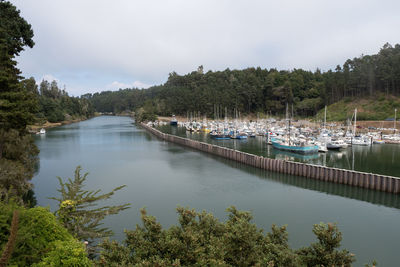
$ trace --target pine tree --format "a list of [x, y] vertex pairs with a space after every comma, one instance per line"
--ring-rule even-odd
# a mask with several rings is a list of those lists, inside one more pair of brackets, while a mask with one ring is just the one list
[[80, 172], [82, 167], [78, 166], [75, 171], [75, 175], [73, 181], [70, 177], [65, 183], [59, 176], [60, 189], [57, 191], [61, 193], [61, 198], [50, 198], [59, 201], [59, 206], [56, 212], [57, 217], [63, 224], [68, 231], [80, 240], [90, 242], [97, 238], [101, 238], [110, 236], [113, 234], [111, 230], [101, 227], [101, 222], [107, 215], [117, 214], [121, 211], [129, 208], [130, 204], [125, 204], [113, 206], [107, 206], [99, 207], [98, 204], [99, 201], [108, 199], [117, 191], [125, 187], [125, 185], [117, 187], [110, 192], [105, 194], [100, 194], [101, 190], [85, 190], [83, 189], [88, 173], [81, 175]]
[[31, 26], [20, 15], [19, 11], [11, 3], [0, 0], [0, 112], [0, 200], [10, 196], [19, 198], [22, 201], [24, 195], [28, 193], [31, 188], [29, 181], [33, 175], [35, 163], [36, 165], [38, 151], [26, 129], [27, 124], [33, 122], [34, 114], [37, 110], [37, 102], [33, 92], [21, 85], [20, 80], [22, 79], [20, 70], [16, 67], [17, 63], [14, 58], [23, 50], [25, 46], [33, 47], [34, 43], [32, 39], [33, 33]]

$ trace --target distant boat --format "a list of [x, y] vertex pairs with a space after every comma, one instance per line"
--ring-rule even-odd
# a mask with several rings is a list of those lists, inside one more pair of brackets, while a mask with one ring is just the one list
[[176, 115], [173, 115], [171, 120], [170, 123], [171, 126], [177, 126], [178, 124], [178, 122], [175, 116]]
[[220, 133], [222, 132], [213, 131], [211, 132], [210, 133], [210, 137], [213, 139], [220, 140], [224, 140], [231, 139], [231, 138], [228, 134]]
[[341, 139], [336, 139], [338, 140], [332, 140], [331, 142], [327, 143], [327, 148], [330, 150], [339, 150], [343, 148], [344, 149], [348, 147], [348, 144], [346, 143]]
[[304, 143], [298, 143], [290, 144], [281, 140], [273, 138], [271, 141], [273, 147], [279, 150], [287, 151], [295, 153], [304, 154], [311, 154], [318, 153], [319, 148], [318, 145], [311, 145]]
[[41, 128], [39, 132], [36, 133], [39, 134], [45, 134], [46, 132], [47, 131], [43, 128]]

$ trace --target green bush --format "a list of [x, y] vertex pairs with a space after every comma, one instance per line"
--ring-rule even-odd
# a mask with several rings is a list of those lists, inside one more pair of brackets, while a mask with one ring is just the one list
[[[106, 240], [102, 244], [103, 250], [100, 259], [101, 266], [283, 266], [288, 267], [297, 266], [350, 266], [355, 256], [346, 250], [339, 250], [342, 235], [334, 224], [322, 224], [314, 225], [314, 232], [320, 241], [297, 251], [290, 248], [288, 242], [288, 235], [285, 227], [272, 226], [272, 231], [266, 234], [252, 222], [252, 215], [248, 212], [240, 211], [233, 207], [228, 209], [229, 214], [227, 222], [221, 222], [210, 213], [203, 212], [199, 213], [192, 209], [179, 207], [177, 211], [179, 215], [179, 224], [173, 226], [168, 229], [163, 229], [160, 223], [152, 216], [147, 215], [146, 211], [142, 209], [142, 218], [143, 226], [137, 225], [134, 231], [125, 231], [126, 237], [124, 244]], [[306, 265], [310, 263], [320, 265]]]
[[57, 240], [51, 244], [52, 250], [48, 253], [46, 255], [39, 264], [34, 264], [33, 267], [61, 266], [70, 267], [77, 266], [84, 267], [89, 266], [93, 266], [93, 264], [88, 258], [83, 244], [75, 240], [61, 241]]
[[[10, 229], [13, 210], [18, 209], [20, 214], [16, 242], [13, 252], [9, 261], [9, 266], [29, 266], [33, 264], [38, 263], [45, 257], [54, 257], [54, 253], [60, 251], [58, 242], [66, 242], [70, 244], [77, 242], [67, 230], [63, 227], [60, 224], [52, 213], [47, 208], [39, 207], [28, 209], [12, 204], [6, 204], [0, 201], [0, 251], [3, 251], [4, 247], [8, 240], [10, 233]], [[82, 247], [80, 253], [86, 254], [85, 250]], [[80, 255], [77, 259], [81, 259]]]

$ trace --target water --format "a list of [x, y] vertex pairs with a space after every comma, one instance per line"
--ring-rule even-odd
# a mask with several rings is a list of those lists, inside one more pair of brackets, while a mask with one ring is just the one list
[[266, 157], [293, 161], [313, 164], [331, 167], [354, 170], [370, 173], [374, 173], [400, 177], [400, 145], [392, 144], [375, 144], [371, 146], [355, 146], [339, 151], [332, 151], [330, 150], [326, 153], [321, 153], [310, 155], [304, 155], [276, 150], [272, 146], [267, 144], [264, 137], [258, 136], [255, 138], [250, 138], [243, 140], [219, 140], [211, 139], [209, 134], [201, 133], [192, 133], [188, 132], [182, 127], [173, 127], [166, 125], [158, 128], [164, 132], [200, 141], [219, 145]]
[[357, 261], [354, 266], [361, 266], [375, 258], [381, 266], [397, 266], [400, 258], [398, 251], [400, 236], [398, 229], [400, 221], [400, 196], [298, 177], [267, 172], [180, 146], [162, 141], [132, 124], [132, 120], [127, 117], [97, 117], [91, 120], [51, 129], [43, 136], [35, 136], [37, 145], [40, 149], [40, 170], [33, 180], [39, 205], [48, 206], [54, 211], [56, 202], [47, 198], [58, 195], [58, 183], [56, 176], [64, 178], [73, 176], [73, 171], [77, 165], [82, 165], [83, 171], [90, 173], [87, 182], [88, 189], [100, 189], [106, 192], [124, 183], [128, 187], [116, 193], [111, 200], [112, 204], [132, 203], [132, 208], [106, 220], [105, 225], [113, 229], [115, 233], [114, 238], [120, 240], [124, 238], [123, 229], [134, 229], [136, 224], [140, 224], [140, 208], [144, 207], [166, 227], [177, 223], [176, 206], [179, 205], [212, 212], [222, 220], [226, 219], [225, 209], [233, 204], [239, 209], [253, 211], [254, 221], [259, 227], [269, 231], [271, 224], [288, 225], [289, 241], [293, 248], [306, 246], [315, 241], [311, 225], [321, 222], [336, 222], [343, 234], [342, 247], [356, 254]]

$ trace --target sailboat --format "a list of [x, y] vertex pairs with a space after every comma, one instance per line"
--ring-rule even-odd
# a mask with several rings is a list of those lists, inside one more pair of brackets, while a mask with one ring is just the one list
[[[291, 135], [291, 118], [289, 118], [288, 121], [288, 134], [286, 138], [284, 139], [271, 138], [271, 141], [272, 145], [275, 149], [292, 152], [294, 153], [305, 154], [311, 154], [318, 153], [319, 148], [318, 145], [313, 145], [308, 143], [304, 140], [299, 139], [295, 140], [292, 140]], [[287, 105], [287, 109], [288, 111], [288, 107]]]
[[357, 109], [356, 107], [354, 114], [354, 120], [353, 133], [353, 137], [351, 141], [352, 143], [352, 145], [356, 145], [367, 146], [371, 145], [371, 141], [367, 139], [369, 138], [365, 136], [357, 136], [356, 133], [356, 125], [357, 113]]

